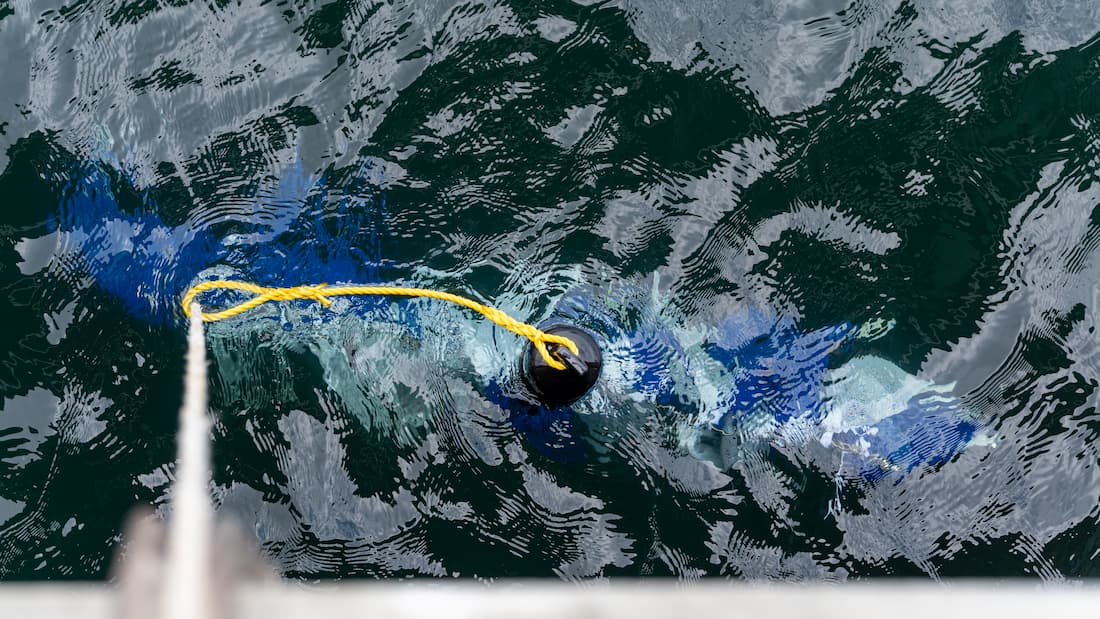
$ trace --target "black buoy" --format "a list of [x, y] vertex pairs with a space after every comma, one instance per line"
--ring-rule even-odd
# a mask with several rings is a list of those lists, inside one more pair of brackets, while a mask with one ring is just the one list
[[553, 344], [547, 346], [548, 351], [565, 363], [567, 369], [561, 370], [549, 366], [532, 344], [528, 345], [523, 359], [522, 370], [524, 382], [542, 404], [549, 407], [556, 407], [571, 404], [586, 394], [598, 379], [602, 365], [602, 354], [594, 338], [587, 332], [577, 327], [559, 324], [543, 328], [544, 333], [567, 337], [576, 344], [579, 354], [575, 355], [564, 346]]

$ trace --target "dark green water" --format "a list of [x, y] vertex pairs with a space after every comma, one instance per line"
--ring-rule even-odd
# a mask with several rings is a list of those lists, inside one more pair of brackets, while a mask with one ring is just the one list
[[503, 409], [485, 387], [519, 357], [522, 342], [457, 309], [426, 303], [348, 302], [328, 314], [302, 303], [211, 326], [215, 501], [249, 530], [275, 565], [293, 577], [718, 576], [779, 579], [841, 579], [880, 576], [1030, 576], [1055, 581], [1100, 573], [1100, 419], [1097, 415], [1100, 237], [1100, 5], [1087, 0], [632, 2], [0, 2], [0, 579], [106, 578], [124, 516], [139, 503], [166, 515], [186, 331], [176, 300], [194, 282], [221, 276], [279, 284], [369, 280], [431, 286], [492, 302], [521, 319], [539, 322], [579, 288], [626, 333], [672, 332], [681, 340], [712, 341], [723, 319], [754, 306], [788, 318], [802, 333], [839, 324], [879, 326], [828, 366], [838, 372], [851, 358], [882, 358], [964, 409], [984, 440], [880, 480], [843, 474], [846, 455], [826, 441], [736, 430], [711, 436], [719, 456], [694, 444], [717, 392], [738, 391], [733, 373], [675, 382], [680, 407], [630, 395], [629, 354], [615, 352], [600, 391], [559, 423], [562, 450]]

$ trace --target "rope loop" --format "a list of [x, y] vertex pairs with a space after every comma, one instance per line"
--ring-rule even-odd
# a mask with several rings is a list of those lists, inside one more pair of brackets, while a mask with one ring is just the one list
[[560, 370], [566, 369], [566, 365], [546, 347], [551, 344], [563, 346], [576, 355], [580, 353], [575, 343], [564, 336], [549, 334], [529, 324], [518, 321], [500, 310], [458, 295], [429, 289], [388, 286], [370, 286], [360, 285], [332, 286], [321, 284], [290, 287], [265, 287], [245, 282], [226, 280], [214, 280], [197, 284], [187, 291], [182, 300], [184, 313], [190, 318], [192, 304], [199, 295], [210, 290], [234, 290], [254, 294], [252, 298], [217, 312], [201, 312], [201, 319], [205, 322], [214, 322], [239, 315], [270, 301], [311, 300], [319, 303], [326, 308], [332, 305], [331, 297], [355, 295], [376, 295], [432, 298], [457, 304], [479, 313], [494, 323], [515, 334], [527, 338], [550, 367]]

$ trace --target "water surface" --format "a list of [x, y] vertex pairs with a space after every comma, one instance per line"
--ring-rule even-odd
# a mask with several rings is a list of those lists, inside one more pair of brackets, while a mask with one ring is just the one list
[[[178, 297], [197, 280], [228, 276], [272, 285], [380, 281], [439, 288], [483, 300], [532, 323], [566, 314], [616, 345], [601, 389], [570, 412], [516, 413], [500, 397], [524, 343], [460, 309], [420, 301], [343, 300], [329, 312], [305, 302], [210, 326], [216, 502], [245, 525], [274, 564], [293, 577], [713, 576], [834, 580], [878, 576], [1035, 576], [1049, 581], [1093, 575], [1100, 555], [1097, 419], [1100, 117], [1100, 5], [1085, 0], [632, 2], [0, 2], [0, 319], [0, 579], [104, 578], [127, 510], [143, 502], [167, 511], [185, 335]], [[745, 385], [705, 359], [729, 317], [761, 316], [802, 336], [843, 325], [875, 327], [821, 366], [835, 379], [851, 359], [881, 359], [968, 415], [983, 436], [946, 457], [869, 478], [846, 469], [849, 455], [812, 428], [798, 441], [774, 428], [712, 427], [715, 402]], [[687, 368], [655, 386], [627, 380], [638, 357], [657, 368]]]

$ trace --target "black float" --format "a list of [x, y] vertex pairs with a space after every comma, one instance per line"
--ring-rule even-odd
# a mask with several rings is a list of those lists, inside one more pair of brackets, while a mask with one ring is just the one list
[[550, 367], [532, 345], [528, 345], [523, 358], [522, 371], [524, 382], [543, 405], [550, 407], [564, 406], [573, 403], [588, 392], [598, 379], [602, 365], [602, 354], [596, 342], [590, 334], [580, 328], [567, 325], [553, 325], [543, 329], [545, 333], [567, 337], [576, 344], [579, 354], [575, 355], [566, 347], [554, 344], [547, 345], [549, 353], [565, 363], [567, 369], [561, 370]]

